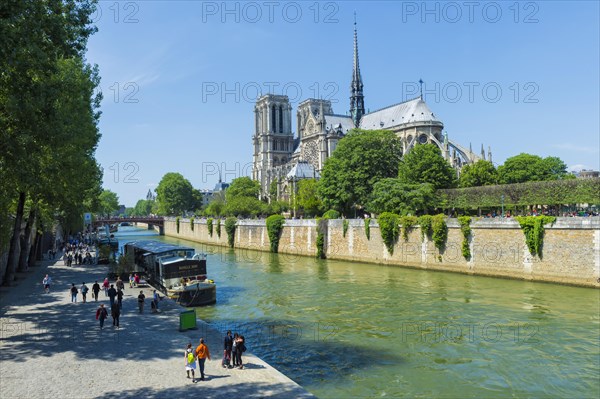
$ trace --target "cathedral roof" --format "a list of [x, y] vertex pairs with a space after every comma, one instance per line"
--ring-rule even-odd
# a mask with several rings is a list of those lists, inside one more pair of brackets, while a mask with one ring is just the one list
[[314, 169], [313, 165], [306, 161], [300, 161], [294, 165], [286, 177], [289, 180], [294, 179], [294, 180], [310, 178], [320, 178], [319, 173]]
[[364, 115], [360, 122], [360, 128], [368, 130], [379, 129], [386, 129], [407, 123], [424, 122], [430, 123], [433, 122], [442, 123], [433, 113], [421, 97], [413, 99], [378, 110]]
[[343, 132], [341, 133], [346, 134], [350, 130], [354, 128], [354, 125], [351, 117], [343, 115], [325, 115], [326, 128], [331, 129], [337, 129], [340, 124]]

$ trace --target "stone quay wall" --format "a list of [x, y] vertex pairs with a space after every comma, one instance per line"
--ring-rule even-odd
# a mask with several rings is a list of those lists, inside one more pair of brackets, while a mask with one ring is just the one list
[[[524, 234], [516, 219], [474, 219], [471, 223], [472, 234], [469, 241], [472, 257], [467, 261], [462, 254], [463, 235], [456, 219], [447, 219], [448, 237], [445, 249], [440, 252], [429, 238], [421, 238], [420, 228], [416, 226], [411, 230], [406, 241], [400, 236], [391, 255], [383, 242], [377, 221], [373, 219], [370, 224], [370, 239], [366, 235], [364, 219], [348, 219], [348, 229], [344, 236], [342, 220], [326, 220], [324, 251], [328, 259], [343, 260], [490, 276], [559, 283], [600, 288], [600, 217], [577, 218], [558, 218], [554, 224], [545, 228], [542, 258], [531, 256], [527, 247]], [[317, 221], [312, 219], [286, 221], [280, 236], [279, 253], [309, 256], [316, 256]], [[213, 235], [209, 235], [206, 219], [195, 219], [193, 231], [189, 219], [180, 218], [178, 233], [176, 218], [166, 218], [165, 223], [165, 235], [211, 245], [227, 246], [227, 236], [222, 219], [220, 238], [217, 233], [216, 220], [213, 221]], [[270, 251], [270, 244], [265, 220], [239, 220], [236, 230], [234, 248], [264, 251]]]

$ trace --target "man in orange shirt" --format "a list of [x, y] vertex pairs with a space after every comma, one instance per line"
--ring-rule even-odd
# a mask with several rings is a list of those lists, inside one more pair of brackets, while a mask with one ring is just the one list
[[197, 347], [195, 351], [198, 360], [199, 368], [201, 376], [200, 380], [202, 381], [205, 380], [204, 371], [205, 362], [207, 358], [211, 361], [211, 357], [207, 346], [204, 342], [204, 338], [200, 338], [200, 343]]

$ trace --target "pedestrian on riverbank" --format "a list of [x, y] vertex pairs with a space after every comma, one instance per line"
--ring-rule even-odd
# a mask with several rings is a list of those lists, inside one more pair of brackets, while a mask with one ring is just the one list
[[113, 321], [113, 327], [117, 326], [116, 327], [118, 330], [119, 328], [119, 320], [121, 312], [118, 304], [111, 307], [111, 314]]
[[111, 284], [109, 290], [108, 288], [108, 293], [111, 309], [114, 305], [116, 296], [117, 296], [117, 290], [115, 289], [113, 284]]
[[244, 335], [239, 335], [237, 341], [237, 345], [236, 358], [235, 363], [239, 369], [243, 369], [242, 353], [246, 351], [245, 340]]
[[104, 322], [107, 317], [108, 317], [108, 313], [105, 307], [103, 306], [105, 305], [101, 303], [99, 307], [96, 312], [96, 319], [99, 320], [101, 331], [103, 328]]
[[203, 338], [200, 338], [200, 342], [195, 351], [196, 356], [198, 360], [198, 364], [200, 373], [200, 380], [203, 381], [205, 380], [205, 376], [204, 372], [205, 368], [205, 363], [206, 359], [211, 360], [209, 349], [205, 343]]
[[119, 276], [115, 284], [118, 291], [119, 290], [124, 290], [124, 283], [120, 277]]
[[143, 313], [145, 301], [145, 296], [143, 293], [143, 291], [140, 291], [140, 293], [138, 296], [138, 303], [139, 313]]
[[133, 288], [134, 279], [133, 274], [130, 274], [129, 277], [129, 282], [130, 288]]
[[238, 338], [239, 336], [237, 332], [233, 335], [232, 347], [232, 351], [231, 356], [232, 360], [232, 364], [234, 368], [237, 366], [237, 350], [238, 350], [237, 346], [238, 342]]
[[190, 378], [190, 370], [192, 374], [192, 382], [195, 382], [195, 371], [196, 365], [195, 360], [195, 356], [194, 352], [192, 348], [192, 344], [190, 343], [189, 342], [185, 350], [184, 354], [186, 374], [187, 374], [187, 378]]
[[102, 287], [105, 293], [105, 297], [108, 297], [108, 290], [110, 286], [108, 278], [105, 278], [102, 284]]
[[158, 312], [158, 301], [162, 299], [158, 293], [157, 290], [154, 290], [153, 293], [153, 310], [154, 312]]
[[96, 280], [92, 287], [93, 296], [96, 302], [98, 301], [98, 295], [100, 290], [100, 286], [97, 281]]
[[88, 293], [89, 289], [86, 284], [87, 283], [83, 282], [81, 287], [81, 291], [83, 303], [86, 303], [87, 291]]
[[140, 278], [139, 274], [136, 273], [134, 276], [134, 286], [137, 287], [139, 286], [140, 282]]
[[45, 293], [49, 293], [50, 291], [50, 287], [52, 279], [51, 278], [47, 273], [42, 282], [42, 283], [44, 287]]
[[120, 290], [120, 288], [117, 292], [117, 304], [120, 310], [121, 308], [122, 310], [122, 301], [124, 294], [123, 290]]
[[230, 330], [228, 330], [224, 339], [224, 351], [222, 363], [222, 367], [225, 368], [230, 368], [232, 367], [230, 363], [231, 359], [231, 355], [233, 342], [232, 334]]
[[70, 290], [71, 296], [71, 301], [72, 303], [76, 303], [77, 301], [77, 296], [78, 290], [74, 283], [72, 283], [72, 286]]

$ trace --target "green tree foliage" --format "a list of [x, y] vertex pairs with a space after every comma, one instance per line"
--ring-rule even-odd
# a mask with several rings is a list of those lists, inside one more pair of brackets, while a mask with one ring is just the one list
[[600, 177], [591, 179], [573, 179], [537, 182], [456, 189], [438, 190], [437, 195], [441, 198], [449, 209], [471, 209], [495, 207], [500, 207], [502, 203], [506, 206], [524, 206], [541, 204], [546, 205], [576, 204], [581, 203], [600, 204]]
[[131, 215], [134, 216], [149, 216], [152, 212], [154, 205], [155, 205], [155, 201], [151, 200], [147, 200], [141, 199], [142, 200], [138, 200], [133, 210]]
[[401, 160], [398, 171], [398, 177], [401, 183], [408, 184], [421, 184], [426, 183], [430, 184], [435, 188], [448, 188], [456, 186], [456, 172], [447, 161], [443, 158], [439, 147], [433, 144], [417, 144]]
[[364, 221], [364, 228], [365, 234], [368, 240], [370, 240], [370, 228], [371, 218], [365, 218]]
[[417, 217], [413, 216], [401, 216], [400, 218], [400, 222], [402, 229], [402, 234], [404, 241], [408, 241], [410, 232], [411, 232], [414, 227], [418, 222], [418, 221]]
[[544, 225], [549, 224], [553, 224], [556, 220], [556, 218], [551, 216], [529, 216], [525, 217], [516, 217], [516, 219], [519, 223], [524, 233], [529, 251], [532, 256], [538, 256], [541, 260], [542, 256], [543, 240], [545, 232]]
[[563, 179], [568, 178], [569, 174], [565, 163], [557, 157], [550, 157], [542, 158], [539, 156], [525, 153], [521, 153], [506, 160], [504, 164], [498, 167], [498, 173], [499, 183], [504, 184], [529, 182], [534, 181], [542, 181]]
[[297, 205], [303, 210], [305, 217], [314, 217], [322, 212], [323, 205], [318, 195], [317, 188], [318, 184], [315, 179], [304, 179], [299, 181], [298, 180], [297, 189], [297, 199], [296, 197]]
[[400, 230], [400, 219], [399, 215], [389, 212], [384, 212], [378, 217], [378, 222], [382, 239], [390, 255], [393, 255], [394, 247], [398, 239]]
[[281, 233], [285, 220], [283, 216], [279, 215], [270, 215], [266, 220], [266, 225], [269, 238], [270, 242], [270, 250], [274, 253], [278, 253], [279, 241]]
[[427, 183], [421, 184], [412, 184], [402, 183], [398, 178], [387, 178], [379, 181], [374, 185], [370, 201], [367, 205], [366, 209], [371, 212], [378, 214], [385, 212], [390, 212], [402, 215], [413, 215], [425, 211], [434, 207], [436, 202], [435, 190], [432, 184]]
[[208, 218], [207, 221], [207, 228], [209, 236], [212, 237], [213, 235], [213, 218]]
[[458, 216], [458, 222], [460, 226], [463, 235], [462, 250], [462, 254], [466, 260], [470, 260], [471, 256], [469, 241], [471, 234], [471, 229], [470, 225], [471, 221], [471, 217], [467, 216]]
[[459, 180], [459, 187], [471, 187], [493, 185], [498, 183], [498, 174], [496, 169], [490, 161], [480, 160], [473, 164], [469, 164], [462, 167]]
[[330, 209], [323, 214], [323, 218], [326, 219], [338, 219], [341, 217], [340, 212], [337, 211], [333, 209]]
[[220, 216], [224, 214], [225, 206], [225, 202], [223, 193], [216, 193], [213, 197], [207, 206], [203, 213], [207, 216], [212, 216], [216, 217]]
[[106, 217], [110, 217], [113, 213], [119, 209], [119, 200], [117, 194], [109, 190], [104, 189], [100, 195], [100, 213]]
[[230, 217], [225, 220], [225, 229], [227, 234], [228, 242], [229, 247], [232, 248], [234, 247], [235, 238], [235, 234], [237, 223], [237, 219], [234, 217]]
[[326, 209], [336, 209], [347, 215], [354, 214], [353, 209], [364, 206], [368, 203], [374, 184], [381, 179], [397, 176], [402, 150], [401, 142], [393, 132], [387, 131], [371, 131], [353, 130], [340, 142], [332, 155], [325, 163], [318, 186], [318, 192]]
[[278, 181], [277, 179], [273, 179], [269, 187], [269, 202], [277, 201]]
[[158, 204], [158, 214], [163, 215], [179, 215], [193, 208], [193, 188], [190, 182], [179, 173], [170, 172], [163, 176], [156, 189], [157, 196], [156, 200]]
[[258, 197], [260, 190], [260, 186], [258, 182], [253, 180], [248, 177], [241, 177], [233, 180], [231, 184], [225, 191], [225, 201], [224, 213], [228, 215], [247, 217], [256, 216], [265, 213], [267, 207], [265, 203], [258, 199]]

